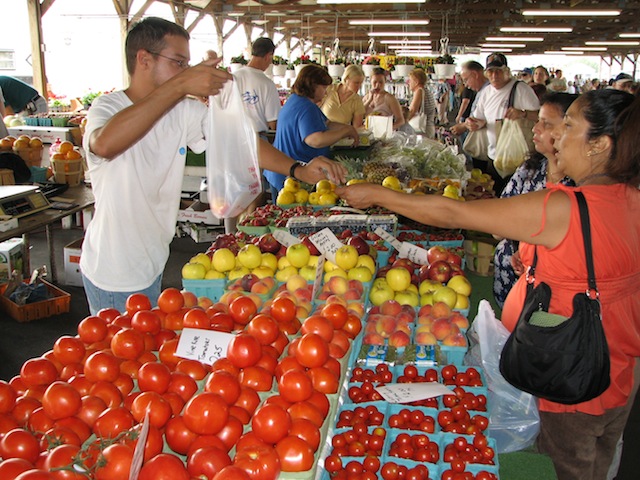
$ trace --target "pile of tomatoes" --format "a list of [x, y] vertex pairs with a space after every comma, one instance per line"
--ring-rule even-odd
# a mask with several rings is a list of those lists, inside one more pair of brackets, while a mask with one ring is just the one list
[[[185, 304], [190, 298], [174, 288], [161, 293], [157, 308], [152, 308], [146, 296], [137, 293], [128, 298], [125, 312], [106, 309], [79, 322], [77, 335], [58, 338], [52, 350], [23, 364], [20, 374], [8, 382], [0, 381], [0, 476], [1, 480], [111, 480], [128, 479], [135, 455], [142, 457], [139, 480], [235, 479], [269, 480], [277, 478], [281, 471], [300, 472], [311, 470], [331, 406], [327, 395], [338, 392], [342, 373], [339, 359], [345, 355], [358, 331], [353, 329], [346, 306], [332, 303], [297, 325], [300, 335], [290, 343], [287, 332], [295, 326], [295, 304], [288, 299], [274, 300], [261, 312], [250, 298], [233, 295], [229, 304], [217, 304], [206, 309]], [[227, 354], [210, 366], [176, 356], [180, 329], [186, 326], [226, 331], [242, 328], [230, 343]], [[136, 453], [139, 438], [144, 441]]]

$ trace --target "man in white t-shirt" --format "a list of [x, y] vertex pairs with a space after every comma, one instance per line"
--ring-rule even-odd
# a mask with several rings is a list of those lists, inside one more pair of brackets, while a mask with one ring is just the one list
[[[169, 253], [169, 247], [175, 231], [187, 146], [199, 154], [206, 149], [207, 109], [203, 102], [186, 96], [194, 96], [203, 99], [218, 94], [224, 83], [233, 78], [228, 72], [217, 68], [221, 59], [209, 59], [193, 67], [189, 66], [189, 34], [184, 28], [164, 19], [149, 17], [133, 26], [126, 39], [126, 61], [131, 80], [127, 89], [102, 96], [94, 102], [89, 111], [83, 145], [86, 152], [95, 200], [95, 214], [87, 229], [80, 262], [85, 290], [92, 315], [104, 307], [124, 311], [127, 297], [136, 291], [146, 294], [154, 306], [160, 293], [162, 275]], [[320, 156], [303, 167], [264, 141], [259, 141], [259, 166], [299, 178], [310, 184], [327, 177], [337, 182], [344, 181], [346, 170], [338, 164]]]
[[252, 45], [252, 57], [247, 66], [240, 69], [234, 75], [243, 99], [252, 120], [254, 130], [258, 133], [276, 129], [277, 120], [281, 107], [278, 91], [273, 81], [263, 74], [272, 62], [275, 46], [272, 40], [268, 38], [258, 38]]

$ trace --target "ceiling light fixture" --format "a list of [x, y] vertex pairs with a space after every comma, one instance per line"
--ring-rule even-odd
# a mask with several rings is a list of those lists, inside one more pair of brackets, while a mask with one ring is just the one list
[[544, 37], [486, 37], [485, 40], [489, 42], [515, 41], [526, 42], [540, 42], [544, 41]]
[[640, 45], [640, 41], [587, 41], [584, 45], [593, 46], [636, 46]]
[[607, 51], [607, 47], [561, 47], [561, 50], [566, 51]]
[[427, 25], [431, 22], [428, 20], [422, 20], [414, 19], [416, 20], [406, 19], [359, 19], [355, 20], [349, 20], [349, 25]]
[[510, 33], [569, 33], [573, 31], [573, 27], [531, 27], [523, 26], [521, 27], [501, 27], [500, 30], [501, 32]]
[[621, 33], [617, 36], [619, 36], [619, 38], [640, 38], [640, 33]]
[[482, 47], [480, 50], [481, 53], [491, 53], [498, 52], [507, 53], [512, 52], [512, 49], [508, 48], [485, 49], [483, 49]]
[[585, 52], [581, 51], [545, 51], [544, 54], [555, 55], [581, 55]]
[[399, 50], [395, 52], [397, 57], [406, 57], [425, 56], [429, 56], [434, 54], [433, 51], [429, 50], [423, 51], [401, 51]]
[[483, 48], [503, 48], [501, 47], [508, 48], [523, 48], [527, 46], [523, 43], [506, 43], [502, 44], [494, 43], [487, 43], [485, 44], [481, 44], [479, 45]]
[[410, 45], [432, 45], [433, 41], [429, 40], [382, 40], [378, 43], [385, 44], [396, 44], [400, 43]]
[[371, 37], [394, 37], [392, 36], [401, 37], [410, 37], [408, 36], [417, 37], [427, 37], [431, 36], [431, 32], [395, 32], [388, 31], [384, 32], [370, 32], [367, 34]]
[[524, 10], [520, 13], [524, 16], [591, 16], [618, 16], [622, 13], [620, 10], [583, 10], [577, 9], [565, 10], [555, 9], [553, 10]]
[[317, 5], [328, 4], [363, 4], [367, 5], [372, 4], [381, 4], [385, 3], [389, 4], [400, 3], [426, 3], [426, 0], [317, 0]]

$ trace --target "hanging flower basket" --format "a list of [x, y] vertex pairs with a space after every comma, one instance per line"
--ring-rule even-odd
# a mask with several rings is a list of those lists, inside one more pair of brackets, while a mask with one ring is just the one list
[[408, 77], [410, 72], [414, 70], [414, 65], [404, 65], [396, 64], [395, 67], [394, 71], [398, 72], [398, 75], [403, 78], [407, 78]]
[[372, 76], [373, 72], [378, 66], [379, 65], [364, 64], [360, 66], [362, 67], [362, 69], [365, 74], [365, 76], [370, 77]]
[[436, 76], [443, 79], [449, 79], [454, 78], [455, 74], [455, 65], [449, 64], [434, 64], [434, 68]]
[[231, 63], [229, 67], [231, 73], [235, 73], [245, 66], [241, 63]]
[[287, 65], [278, 65], [274, 64], [272, 68], [273, 75], [282, 77], [285, 76], [287, 69]]
[[298, 64], [294, 66], [295, 75], [297, 76], [300, 72], [307, 64]]
[[328, 72], [331, 77], [342, 77], [343, 73], [344, 73], [345, 67], [344, 65], [332, 64], [331, 64], [327, 66], [328, 68]]

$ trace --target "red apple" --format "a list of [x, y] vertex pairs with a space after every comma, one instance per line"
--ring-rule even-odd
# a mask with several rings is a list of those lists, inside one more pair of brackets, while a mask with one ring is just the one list
[[262, 235], [258, 238], [257, 245], [263, 253], [276, 253], [281, 249], [281, 245], [270, 232]]
[[449, 251], [447, 259], [448, 264], [456, 265], [461, 268], [462, 262], [462, 257], [459, 255], [451, 251]]
[[446, 283], [450, 279], [451, 275], [451, 267], [446, 261], [442, 260], [438, 260], [431, 263], [428, 267], [428, 279], [436, 281], [442, 283]]
[[413, 262], [405, 258], [400, 258], [395, 260], [392, 264], [392, 268], [402, 267], [406, 269], [410, 274], [414, 274], [415, 266]]
[[319, 256], [320, 254], [319, 250], [317, 248], [309, 238], [310, 237], [306, 236], [302, 238], [302, 244], [306, 245], [309, 250], [310, 254], [313, 256]]
[[252, 289], [253, 285], [259, 281], [259, 278], [254, 274], [245, 274], [241, 279], [240, 283], [243, 290], [247, 292], [251, 292], [251, 287]]
[[449, 264], [451, 269], [451, 277], [459, 275], [465, 276], [463, 269], [459, 266], [455, 264]]
[[386, 266], [379, 268], [376, 274], [376, 278], [382, 277], [382, 278], [386, 277], [386, 273], [393, 267], [390, 265], [386, 265]]
[[429, 265], [423, 265], [419, 268], [418, 275], [419, 281], [421, 282], [425, 280], [429, 279], [428, 273], [429, 271]]
[[358, 236], [353, 236], [348, 239], [347, 244], [354, 247], [358, 253], [358, 255], [362, 255], [369, 254], [369, 245], [362, 237]]
[[437, 261], [446, 261], [449, 255], [449, 251], [443, 246], [436, 245], [428, 249], [427, 254], [427, 261], [431, 264]]

